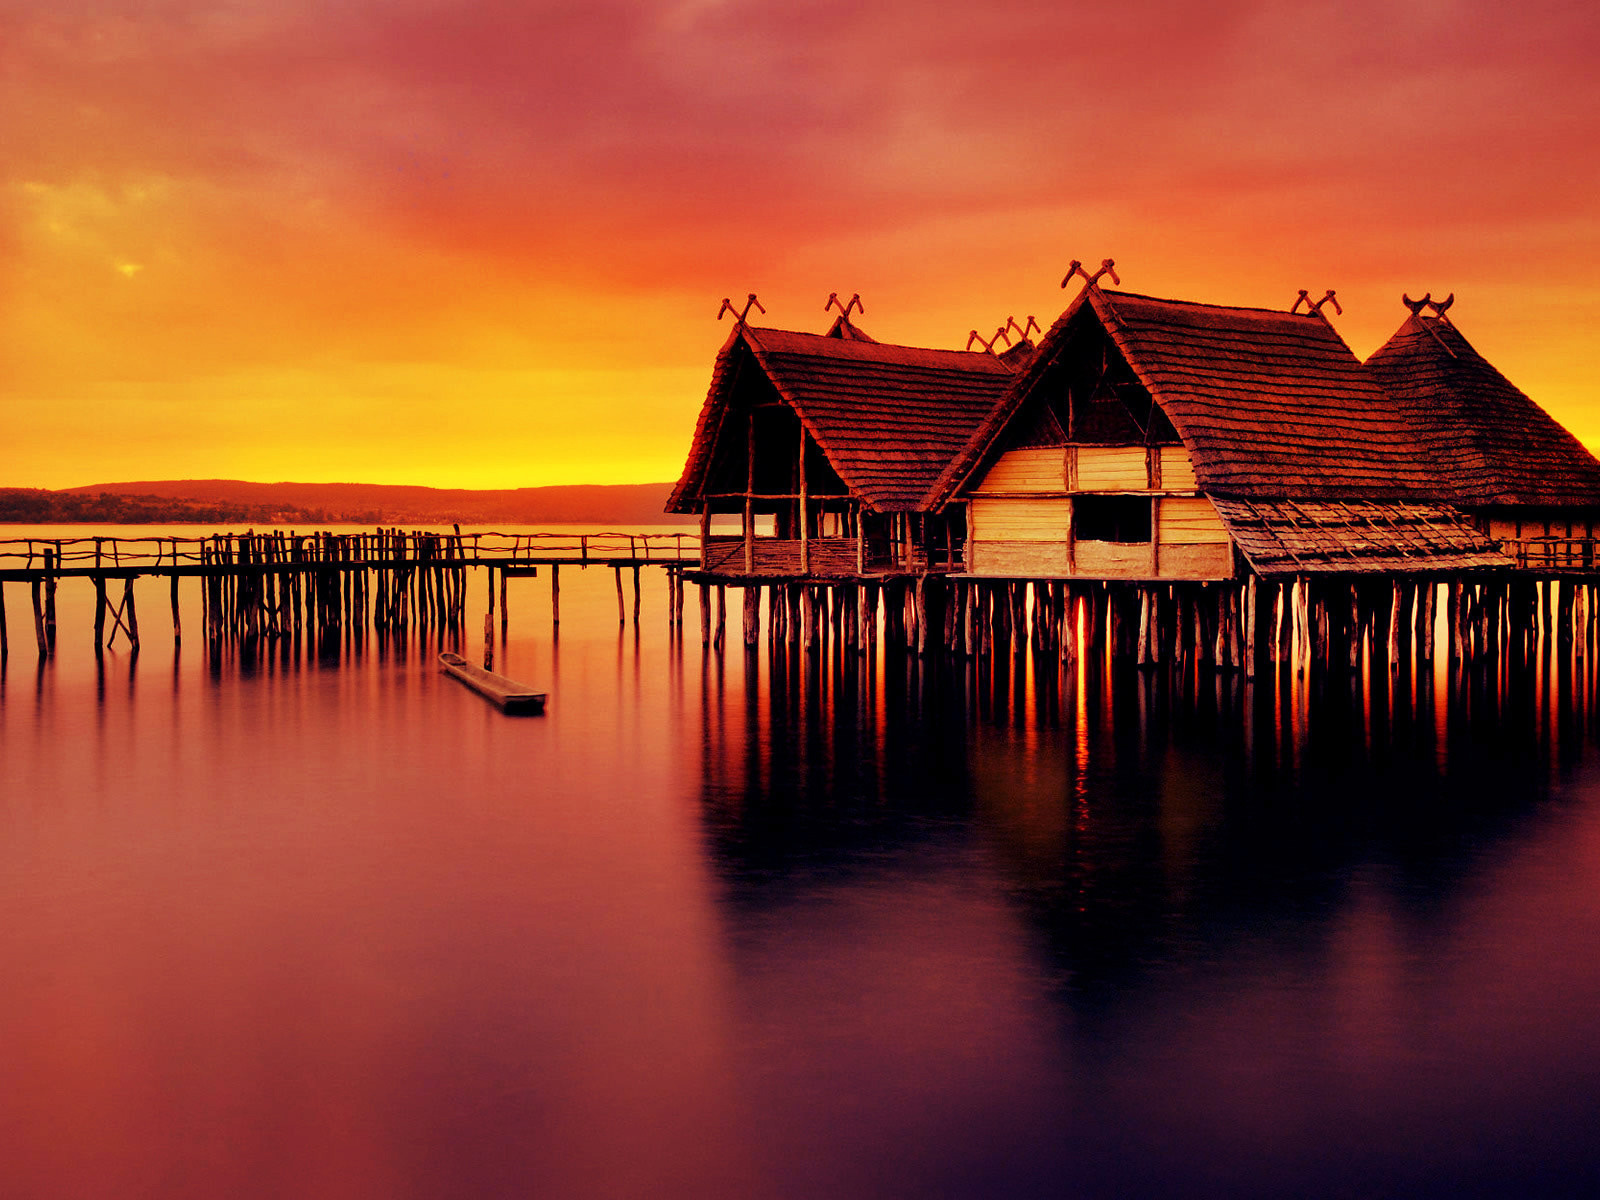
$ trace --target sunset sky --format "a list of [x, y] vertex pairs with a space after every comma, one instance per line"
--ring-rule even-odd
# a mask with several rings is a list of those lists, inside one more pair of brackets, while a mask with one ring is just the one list
[[1600, 7], [1590, 3], [1029, 2], [757, 3], [741, 0], [551, 4], [533, 0], [0, 0], [0, 486], [59, 487], [124, 480], [206, 477], [501, 487], [675, 479], [721, 342], [720, 299], [758, 291], [773, 326], [821, 331], [828, 292], [862, 293], [865, 328], [882, 340], [961, 348], [969, 332], [1033, 314], [1046, 325], [1069, 299], [1057, 286], [1069, 260], [1114, 257], [1126, 289], [1218, 303], [1287, 307], [1299, 288], [1339, 291], [1341, 334], [1364, 357], [1401, 323], [1400, 292], [1456, 292], [1454, 319], [1480, 352], [1592, 446], [1600, 445], [1600, 397], [1593, 360], [1600, 318]]

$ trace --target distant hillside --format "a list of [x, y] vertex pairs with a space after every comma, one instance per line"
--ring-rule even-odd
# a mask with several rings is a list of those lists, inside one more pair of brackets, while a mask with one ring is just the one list
[[277, 519], [295, 522], [517, 524], [574, 523], [626, 526], [685, 523], [685, 519], [662, 513], [672, 485], [665, 483], [633, 485], [578, 485], [496, 490], [445, 489], [370, 484], [260, 483], [232, 480], [176, 480], [95, 484], [53, 492], [0, 488], [0, 522], [97, 521], [133, 523], [247, 520], [263, 523]]

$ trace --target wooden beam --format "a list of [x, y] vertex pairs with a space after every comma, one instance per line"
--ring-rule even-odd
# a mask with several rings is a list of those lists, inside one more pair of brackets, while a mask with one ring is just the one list
[[802, 574], [809, 574], [810, 569], [809, 546], [809, 514], [807, 472], [807, 434], [803, 424], [800, 427], [800, 436], [798, 462], [798, 507], [800, 550], [800, 568]]
[[752, 411], [748, 417], [747, 432], [747, 485], [743, 513], [743, 527], [746, 574], [754, 574], [753, 516], [754, 516], [752, 495], [754, 491], [755, 457], [754, 439], [755, 435], [755, 417]]

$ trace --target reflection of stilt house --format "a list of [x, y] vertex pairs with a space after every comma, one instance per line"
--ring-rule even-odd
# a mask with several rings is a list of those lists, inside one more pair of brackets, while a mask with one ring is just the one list
[[[702, 516], [703, 573], [742, 580], [835, 579], [948, 570], [961, 563], [964, 533], [960, 509], [932, 517], [924, 499], [958, 447], [965, 443], [1013, 380], [1026, 348], [1004, 355], [920, 349], [878, 343], [842, 318], [826, 336], [737, 325], [720, 353], [684, 473], [668, 504], [668, 511]], [[737, 517], [738, 532], [719, 530], [716, 517]]]

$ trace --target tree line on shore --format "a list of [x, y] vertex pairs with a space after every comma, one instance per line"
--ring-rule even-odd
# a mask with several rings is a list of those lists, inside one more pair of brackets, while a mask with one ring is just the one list
[[0, 488], [0, 523], [11, 524], [246, 524], [323, 524], [332, 523], [377, 524], [383, 515], [375, 511], [342, 511], [115, 493], [56, 492], [42, 489]]

